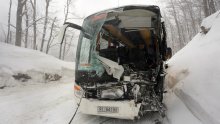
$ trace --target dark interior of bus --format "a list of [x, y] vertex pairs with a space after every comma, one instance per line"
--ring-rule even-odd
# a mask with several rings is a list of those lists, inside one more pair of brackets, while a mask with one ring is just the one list
[[157, 31], [155, 28], [157, 26], [157, 22], [156, 18], [152, 17], [150, 21], [152, 22], [151, 27], [131, 27], [127, 28], [118, 26], [123, 22], [116, 16], [114, 16], [114, 18], [105, 22], [102, 28], [97, 37], [96, 49], [99, 53], [99, 55], [106, 58], [116, 62], [120, 65], [127, 65], [135, 71], [144, 71], [150, 68], [154, 68], [157, 64], [157, 57], [159, 50], [158, 40], [158, 36], [156, 35]]

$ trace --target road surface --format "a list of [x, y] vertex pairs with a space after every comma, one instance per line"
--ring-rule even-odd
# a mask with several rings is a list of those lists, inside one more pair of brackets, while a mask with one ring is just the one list
[[[40, 84], [11, 88], [7, 88], [0, 90], [0, 114], [1, 112], [0, 119], [0, 124], [67, 124], [71, 118], [76, 108], [73, 97], [73, 82], [64, 83], [60, 83], [56, 82], [57, 83]], [[156, 119], [160, 118], [158, 114], [150, 114], [145, 117], [141, 119], [136, 121], [115, 119], [104, 117], [95, 116], [89, 115], [85, 115], [78, 112], [73, 121], [72, 124], [108, 124], [112, 123], [117, 124], [154, 124]], [[167, 124], [166, 120], [163, 124]]]

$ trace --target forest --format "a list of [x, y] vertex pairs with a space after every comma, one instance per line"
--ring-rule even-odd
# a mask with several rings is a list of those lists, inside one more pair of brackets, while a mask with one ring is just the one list
[[[9, 4], [7, 24], [1, 26], [2, 34], [1, 41], [9, 44], [41, 51], [54, 56], [60, 59], [69, 61], [75, 59], [75, 51], [77, 40], [78, 33], [74, 31], [66, 37], [63, 44], [59, 43], [57, 40], [58, 35], [61, 27], [64, 22], [69, 21], [76, 20], [82, 22], [86, 16], [81, 17], [79, 14], [74, 12], [74, 0], [66, 0], [62, 13], [62, 18], [58, 17], [55, 13], [58, 11], [54, 7], [54, 0], [9, 0], [7, 4]], [[159, 6], [161, 6], [162, 15], [164, 19], [168, 36], [167, 37], [168, 45], [173, 49], [173, 53], [175, 53], [186, 45], [196, 34], [202, 30], [200, 26], [202, 19], [212, 14], [220, 9], [220, 0], [156, 0]], [[16, 6], [16, 11], [13, 11], [12, 6]], [[12, 22], [12, 19], [16, 19], [16, 21]], [[16, 17], [11, 17], [14, 15]]]

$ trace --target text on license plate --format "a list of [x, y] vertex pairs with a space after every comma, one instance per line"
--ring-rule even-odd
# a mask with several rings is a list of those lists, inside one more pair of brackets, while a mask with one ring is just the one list
[[119, 112], [119, 108], [117, 107], [103, 106], [98, 106], [97, 108], [97, 112], [100, 113], [118, 113]]

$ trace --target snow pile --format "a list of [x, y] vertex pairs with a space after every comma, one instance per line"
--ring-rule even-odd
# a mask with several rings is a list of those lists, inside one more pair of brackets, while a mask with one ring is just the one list
[[75, 66], [73, 62], [65, 62], [58, 59], [54, 57], [34, 50], [22, 48], [14, 46], [8, 44], [0, 43], [0, 87], [12, 86], [19, 85], [27, 81], [23, 79], [19, 81], [15, 80], [14, 76], [19, 75], [19, 74], [30, 78], [31, 79], [27, 79], [29, 83], [41, 83], [45, 82], [45, 78], [51, 78], [50, 74], [59, 78], [60, 75], [62, 78], [66, 76], [73, 77], [74, 75], [74, 66]]
[[220, 47], [220, 10], [214, 14], [208, 17], [203, 21], [201, 26], [210, 30], [206, 34], [202, 33], [197, 34], [188, 45], [181, 50], [176, 54], [174, 55], [172, 59], [168, 61], [169, 69], [168, 67], [166, 80], [169, 88], [173, 90], [174, 92], [181, 100], [192, 113], [195, 116], [204, 124], [220, 124], [220, 117], [219, 119], [220, 112], [220, 78]]

